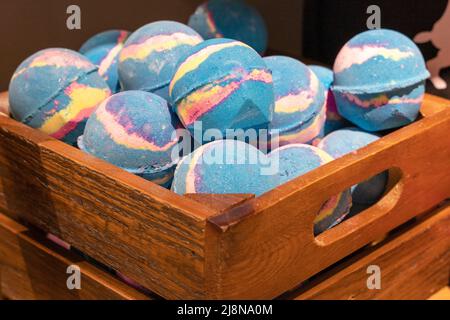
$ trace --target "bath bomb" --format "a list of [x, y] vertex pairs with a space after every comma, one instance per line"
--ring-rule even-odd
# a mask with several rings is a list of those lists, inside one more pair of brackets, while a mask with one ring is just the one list
[[78, 140], [78, 145], [81, 150], [111, 163], [119, 167], [165, 187], [169, 187], [173, 175], [173, 171], [178, 160], [173, 151], [178, 141], [175, 123], [166, 101], [157, 95], [148, 92], [131, 90], [115, 94], [101, 103], [88, 120], [84, 133]]
[[140, 28], [130, 35], [125, 44], [119, 56], [119, 79], [124, 90], [141, 90], [157, 94], [167, 100], [168, 96], [168, 85], [174, 74], [176, 65], [178, 61], [191, 47], [196, 45], [203, 41], [200, 35], [188, 26], [177, 22], [169, 21], [158, 21], [146, 25]]
[[121, 90], [118, 75], [118, 58], [125, 41], [129, 35], [129, 31], [119, 30], [109, 30], [96, 34], [85, 42], [80, 49], [79, 52], [86, 56], [89, 60], [99, 67], [98, 72], [103, 79], [107, 82], [112, 92], [116, 93]]
[[179, 194], [196, 193], [229, 194], [249, 193], [257, 195], [260, 195], [269, 190], [276, 185], [277, 177], [275, 172], [271, 172], [270, 164], [268, 164], [266, 155], [251, 145], [238, 140], [218, 140], [203, 145], [187, 156], [180, 161], [175, 171], [172, 187], [173, 191]]
[[334, 96], [332, 92], [331, 87], [333, 83], [334, 75], [332, 70], [328, 68], [320, 66], [314, 65], [310, 65], [309, 68], [314, 72], [321, 82], [327, 92], [326, 97], [326, 120], [325, 124], [324, 133], [326, 135], [331, 132], [345, 127], [349, 125], [348, 121], [339, 115], [336, 104]]
[[307, 144], [313, 143], [317, 139], [323, 137], [323, 133], [326, 116], [326, 90], [317, 77], [306, 65], [295, 59], [284, 56], [271, 56], [264, 59], [273, 76], [275, 99], [275, 106], [273, 118], [270, 124], [270, 132], [272, 139], [276, 132], [279, 133], [279, 146], [296, 143]]
[[228, 38], [238, 40], [247, 44], [255, 49], [258, 53], [263, 54], [267, 46], [267, 30], [265, 22], [259, 12], [253, 7], [249, 5], [243, 0], [210, 0], [200, 5], [195, 12], [190, 18], [188, 24], [201, 35], [204, 39], [221, 38]]
[[70, 144], [75, 144], [78, 136], [82, 134], [86, 121], [98, 104], [112, 94], [107, 84], [97, 73], [97, 67], [82, 55], [72, 50], [56, 48], [41, 50], [34, 54], [21, 63], [13, 75], [9, 85], [9, 102], [12, 115], [15, 119], [46, 133], [53, 137], [64, 141]]
[[255, 50], [241, 42], [228, 39], [212, 39], [207, 40], [192, 48], [180, 61], [169, 87], [170, 101], [172, 105], [184, 126], [192, 132], [194, 137], [198, 137], [199, 131], [202, 136], [209, 129], [218, 130], [225, 138], [227, 129], [267, 129], [268, 125], [272, 118], [274, 103], [272, 76], [264, 61]]
[[[357, 128], [345, 128], [333, 132], [326, 136], [317, 146], [335, 158], [339, 158], [349, 153], [351, 153], [379, 139], [379, 136], [361, 130]], [[376, 203], [382, 196], [386, 188], [388, 180], [388, 172], [385, 171], [352, 187], [352, 194], [353, 202], [356, 204], [370, 205]]]
[[425, 80], [429, 77], [429, 73], [426, 69], [424, 58], [416, 45], [407, 37], [395, 31], [384, 29], [377, 29], [364, 32], [355, 36], [342, 48], [337, 57], [334, 66], [334, 84], [332, 88], [338, 109], [339, 114], [366, 131], [377, 131], [395, 128], [409, 124], [417, 118], [424, 94], [425, 86]]
[[[272, 158], [277, 157], [279, 164], [279, 177], [278, 184], [281, 185], [302, 175], [320, 166], [333, 160], [332, 156], [320, 149], [309, 145], [301, 144], [292, 144], [275, 149], [267, 157]], [[318, 213], [314, 223], [314, 233], [317, 235], [334, 226], [341, 222], [349, 212], [352, 204], [350, 190], [346, 190], [339, 194], [330, 198], [322, 207]]]

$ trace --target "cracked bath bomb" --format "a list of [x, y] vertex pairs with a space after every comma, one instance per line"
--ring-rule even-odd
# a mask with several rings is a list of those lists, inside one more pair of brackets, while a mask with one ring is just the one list
[[[302, 144], [291, 144], [275, 149], [267, 156], [273, 159], [274, 157], [278, 158], [279, 164], [279, 177], [278, 184], [281, 185], [302, 175], [320, 166], [333, 160], [334, 158], [323, 150], [313, 146]], [[349, 212], [352, 204], [352, 198], [349, 190], [345, 190], [337, 195], [333, 196], [323, 204], [314, 221], [314, 234], [317, 235], [331, 228], [341, 222]]]
[[176, 122], [171, 113], [166, 101], [157, 95], [148, 92], [131, 90], [115, 94], [100, 104], [87, 122], [84, 134], [78, 138], [78, 146], [83, 151], [113, 164], [125, 170], [165, 187], [169, 187], [173, 176], [173, 171], [178, 160], [177, 154], [174, 149], [178, 142], [178, 137], [176, 133]]
[[13, 75], [9, 85], [9, 102], [12, 116], [17, 120], [72, 145], [76, 143], [78, 136], [82, 134], [86, 121], [98, 104], [108, 97], [111, 93], [109, 88], [105, 81], [98, 75], [96, 66], [90, 62], [87, 58], [72, 50], [57, 48], [50, 48], [35, 53], [20, 64]]
[[275, 99], [275, 108], [273, 118], [270, 124], [270, 135], [273, 140], [277, 131], [279, 135], [279, 145], [281, 146], [294, 143], [311, 144], [323, 136], [326, 114], [326, 91], [316, 75], [306, 65], [295, 59], [284, 56], [271, 56], [264, 59], [273, 76]]
[[314, 65], [310, 65], [309, 68], [314, 72], [321, 82], [327, 92], [326, 103], [326, 120], [325, 124], [324, 133], [326, 135], [331, 132], [342, 128], [348, 126], [348, 122], [341, 116], [339, 115], [336, 104], [334, 96], [331, 89], [333, 82], [334, 75], [332, 70], [328, 68], [320, 66]]
[[182, 194], [196, 193], [229, 194], [252, 193], [250, 194], [260, 195], [271, 189], [271, 187], [276, 185], [277, 177], [268, 163], [266, 155], [253, 146], [244, 142], [237, 140], [218, 140], [206, 144], [198, 148], [180, 161], [175, 171], [172, 189], [175, 193]]
[[[345, 128], [333, 132], [326, 136], [317, 146], [335, 158], [339, 158], [349, 153], [352, 153], [361, 148], [379, 139], [379, 136], [371, 133], [365, 132], [357, 128]], [[353, 201], [355, 204], [370, 205], [375, 203], [383, 196], [388, 180], [388, 172], [385, 171], [356, 185], [351, 188]]]
[[209, 129], [216, 129], [222, 136], [226, 136], [226, 129], [267, 129], [272, 117], [274, 102], [272, 76], [264, 61], [257, 52], [247, 45], [238, 41], [227, 39], [212, 39], [207, 40], [192, 48], [180, 61], [169, 88], [170, 102], [185, 127], [190, 130], [195, 139], [200, 134], [204, 139], [204, 133]]
[[424, 94], [425, 88], [425, 81], [429, 76], [422, 54], [414, 42], [399, 32], [385, 29], [377, 29], [364, 32], [355, 36], [342, 48], [337, 57], [334, 66], [334, 84], [332, 88], [336, 101], [339, 113], [345, 118], [366, 131], [377, 131], [395, 128], [409, 124], [417, 118]]
[[86, 41], [82, 46], [79, 51], [81, 53], [85, 56], [93, 63], [99, 67], [98, 72], [103, 79], [107, 82], [112, 92], [116, 93], [120, 91], [120, 86], [118, 74], [118, 58], [125, 41], [129, 35], [129, 31], [119, 30], [108, 30], [95, 35]]
[[191, 47], [196, 45], [203, 41], [200, 35], [188, 26], [177, 22], [169, 21], [158, 21], [146, 25], [140, 28], [130, 35], [125, 44], [119, 56], [119, 79], [124, 90], [141, 90], [157, 94], [167, 100], [168, 98], [168, 85], [174, 74], [176, 65], [178, 61]]
[[263, 54], [267, 47], [267, 30], [265, 22], [259, 12], [253, 7], [249, 5], [243, 0], [209, 0], [199, 6], [189, 20], [188, 24], [200, 34], [204, 39], [221, 38], [228, 38], [238, 40], [247, 44], [255, 49], [258, 53]]

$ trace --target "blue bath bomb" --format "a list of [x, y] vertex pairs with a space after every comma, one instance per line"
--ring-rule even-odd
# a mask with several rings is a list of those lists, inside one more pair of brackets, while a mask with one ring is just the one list
[[200, 34], [204, 39], [221, 38], [228, 38], [238, 40], [247, 44], [254, 48], [258, 53], [263, 54], [267, 47], [267, 31], [265, 23], [259, 12], [254, 8], [242, 0], [210, 0], [200, 5], [195, 12], [190, 18], [188, 24]]
[[[357, 128], [347, 128], [335, 131], [326, 136], [319, 144], [318, 147], [325, 151], [335, 158], [339, 158], [349, 153], [351, 153], [379, 139], [379, 136], [360, 130]], [[370, 205], [375, 203], [383, 196], [388, 180], [388, 172], [386, 171], [371, 178], [352, 187], [352, 194], [353, 202], [357, 204]]]
[[174, 76], [169, 86], [170, 102], [185, 127], [190, 130], [195, 138], [200, 134], [202, 139], [204, 133], [209, 129], [217, 129], [225, 138], [227, 129], [256, 129], [267, 128], [272, 116], [274, 105], [274, 98], [272, 76], [264, 61], [257, 52], [247, 45], [238, 41], [227, 39], [213, 39], [205, 41], [190, 49], [184, 57], [180, 59]]
[[275, 131], [279, 133], [279, 146], [295, 143], [310, 144], [323, 136], [326, 113], [326, 90], [317, 77], [306, 65], [295, 59], [284, 56], [272, 56], [263, 58], [273, 75], [275, 99], [275, 108], [273, 118], [270, 124], [270, 132], [272, 137]]
[[[299, 144], [292, 144], [275, 149], [267, 156], [271, 159], [277, 158], [279, 163], [279, 177], [278, 184], [280, 185], [292, 180], [320, 166], [333, 160], [333, 157], [320, 149], [309, 145]], [[314, 222], [314, 233], [317, 235], [334, 226], [341, 222], [349, 212], [352, 204], [352, 200], [349, 189], [339, 194], [334, 196], [324, 203], [317, 216]]]
[[118, 75], [118, 58], [121, 50], [129, 34], [129, 31], [119, 30], [110, 30], [96, 34], [85, 42], [80, 49], [79, 52], [86, 56], [89, 60], [99, 67], [98, 72], [101, 77], [107, 82], [112, 92], [115, 93], [121, 90]]
[[348, 121], [339, 115], [336, 104], [335, 99], [331, 87], [333, 85], [334, 77], [333, 71], [330, 69], [325, 67], [314, 65], [310, 65], [309, 67], [317, 76], [327, 91], [326, 114], [326, 119], [324, 131], [325, 135], [329, 134], [331, 132], [345, 127], [349, 125]]
[[84, 133], [78, 140], [78, 145], [80, 149], [88, 153], [165, 187], [169, 187], [173, 176], [173, 172], [178, 159], [175, 154], [174, 149], [178, 142], [178, 138], [173, 118], [166, 101], [158, 96], [147, 92], [134, 90], [118, 93], [105, 100], [95, 111], [88, 120]]
[[262, 168], [266, 167], [267, 163], [267, 156], [251, 145], [237, 140], [219, 140], [205, 144], [190, 154], [182, 159], [175, 170], [174, 179], [172, 186], [172, 190], [179, 194], [196, 193], [229, 194], [252, 193], [250, 194], [260, 195], [271, 189], [271, 187], [276, 185], [277, 177], [274, 173], [267, 174]]
[[412, 122], [417, 118], [424, 94], [425, 79], [429, 77], [429, 73], [426, 69], [424, 58], [415, 44], [407, 37], [395, 31], [383, 29], [377, 29], [364, 32], [354, 37], [342, 48], [337, 57], [334, 66], [334, 80], [333, 91], [338, 109], [341, 115], [363, 129], [369, 131], [376, 131], [394, 128], [406, 125]]
[[159, 95], [167, 100], [168, 96], [168, 86], [170, 81], [174, 74], [176, 65], [178, 61], [191, 47], [196, 45], [203, 41], [199, 34], [189, 27], [180, 23], [171, 21], [158, 21], [146, 25], [140, 28], [129, 36], [119, 56], [119, 76], [121, 84], [124, 90], [141, 90], [151, 92]]
[[11, 112], [14, 118], [53, 137], [64, 141], [70, 144], [75, 144], [78, 136], [82, 134], [86, 121], [98, 104], [108, 97], [111, 93], [109, 88], [105, 81], [98, 75], [96, 66], [90, 62], [87, 58], [72, 50], [57, 48], [53, 48], [40, 51], [31, 56], [21, 63], [13, 75], [9, 85], [9, 101]]

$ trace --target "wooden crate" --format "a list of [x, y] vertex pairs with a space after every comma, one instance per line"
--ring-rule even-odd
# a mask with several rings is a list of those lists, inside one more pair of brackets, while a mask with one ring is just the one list
[[[381, 242], [376, 245], [366, 247], [316, 276], [295, 290], [284, 294], [281, 299], [427, 299], [433, 294], [432, 299], [449, 299], [448, 286], [450, 277], [450, 204], [447, 204], [421, 217], [393, 232]], [[8, 217], [0, 214], [0, 258], [0, 276], [0, 290], [5, 298], [16, 299], [154, 299], [154, 295], [144, 295], [120, 282], [104, 271], [93, 266], [80, 257], [51, 243], [36, 232], [22, 226]], [[66, 270], [69, 265], [78, 265], [82, 273], [81, 282], [82, 286], [81, 290], [68, 290], [66, 284], [67, 275]], [[381, 290], [369, 290], [366, 285], [368, 276], [367, 268], [373, 265], [379, 266], [382, 273]]]
[[[279, 296], [411, 219], [433, 208], [450, 196], [450, 114], [449, 101], [427, 95], [422, 110], [425, 118], [392, 133], [355, 153], [333, 161], [266, 194], [256, 198], [251, 195], [194, 195], [180, 196], [82, 152], [6, 117], [0, 117], [0, 211], [10, 219], [27, 221], [43, 231], [53, 233], [100, 262], [131, 277], [160, 296], [171, 299], [183, 298], [188, 299], [265, 299]], [[352, 185], [385, 170], [390, 170], [390, 186], [382, 199], [374, 206], [317, 237], [313, 236], [313, 220], [321, 205], [331, 196]], [[436, 228], [449, 228], [445, 218]]]
[[[151, 298], [131, 288], [106, 272], [85, 261], [81, 256], [57, 246], [38, 233], [27, 228], [4, 215], [0, 214], [0, 292], [9, 299], [127, 299], [148, 299]], [[67, 268], [72, 265], [79, 266], [81, 273], [81, 290], [69, 290], [66, 284], [68, 276]]]

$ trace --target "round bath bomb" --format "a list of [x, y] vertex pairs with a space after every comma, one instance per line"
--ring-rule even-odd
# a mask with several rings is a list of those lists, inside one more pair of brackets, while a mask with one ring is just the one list
[[237, 140], [219, 140], [205, 144], [180, 161], [175, 171], [172, 187], [173, 191], [179, 194], [194, 193], [229, 194], [249, 193], [257, 195], [261, 195], [276, 185], [277, 177], [267, 162], [267, 156], [251, 145]]
[[[267, 157], [272, 158], [277, 157], [279, 162], [279, 177], [278, 184], [281, 185], [302, 175], [320, 166], [333, 160], [332, 156], [320, 149], [309, 145], [301, 144], [292, 144], [275, 149]], [[352, 204], [352, 200], [350, 190], [347, 190], [335, 196], [334, 196], [324, 203], [317, 216], [314, 222], [314, 233], [317, 235], [334, 226], [341, 222], [349, 212]]]
[[130, 35], [125, 44], [119, 56], [119, 76], [121, 84], [124, 90], [141, 90], [154, 93], [168, 100], [168, 85], [174, 74], [176, 65], [179, 59], [193, 46], [198, 44], [203, 41], [200, 35], [189, 27], [181, 23], [170, 21], [158, 21], [146, 25], [140, 28]]
[[317, 77], [306, 65], [295, 59], [284, 56], [271, 56], [264, 59], [273, 76], [275, 99], [275, 108], [273, 118], [270, 124], [270, 134], [272, 139], [277, 131], [279, 135], [279, 145], [281, 146], [294, 143], [311, 144], [317, 139], [322, 137], [323, 133], [326, 115], [326, 90]]
[[110, 30], [96, 34], [85, 42], [80, 49], [79, 52], [86, 56], [89, 60], [99, 67], [98, 72], [103, 79], [107, 82], [112, 92], [115, 93], [120, 91], [120, 85], [118, 75], [118, 60], [119, 54], [129, 34], [129, 31], [119, 30]]
[[[335, 158], [339, 158], [349, 153], [351, 153], [379, 139], [379, 136], [363, 131], [357, 128], [345, 128], [333, 132], [326, 136], [317, 146]], [[352, 187], [352, 196], [354, 204], [370, 205], [376, 203], [382, 196], [386, 187], [388, 179], [388, 172], [385, 171]]]
[[314, 72], [321, 82], [327, 92], [326, 97], [326, 120], [325, 124], [324, 133], [326, 135], [331, 132], [345, 127], [349, 125], [349, 124], [343, 117], [339, 115], [336, 104], [334, 96], [332, 92], [331, 87], [333, 83], [334, 75], [332, 70], [328, 68], [320, 66], [314, 65], [310, 65], [309, 68]]
[[203, 137], [206, 130], [215, 128], [225, 137], [227, 129], [267, 129], [269, 123], [272, 118], [274, 103], [272, 76], [264, 61], [257, 52], [247, 45], [238, 41], [227, 39], [212, 39], [207, 40], [192, 48], [180, 61], [169, 88], [171, 105], [175, 110], [184, 126], [189, 129], [198, 141], [198, 133]]
[[258, 53], [263, 54], [267, 47], [267, 29], [264, 20], [257, 10], [242, 0], [210, 0], [200, 5], [195, 12], [190, 18], [188, 24], [201, 35], [204, 39], [221, 38], [228, 38], [238, 40], [247, 44], [255, 49]]
[[9, 85], [9, 102], [12, 115], [15, 119], [46, 133], [53, 137], [64, 141], [70, 144], [75, 144], [78, 136], [82, 134], [86, 121], [98, 104], [112, 94], [107, 84], [97, 73], [97, 67], [82, 55], [72, 50], [57, 48], [52, 48], [40, 51], [31, 56], [21, 63], [13, 75]]
[[365, 31], [354, 37], [342, 48], [337, 57], [334, 66], [334, 84], [332, 88], [339, 112], [342, 116], [367, 131], [376, 131], [400, 127], [409, 124], [417, 118], [425, 89], [425, 80], [430, 76], [426, 68], [423, 56], [415, 44], [407, 37], [395, 31], [383, 29]]
[[169, 187], [173, 176], [173, 171], [178, 159], [173, 151], [178, 141], [178, 137], [175, 131], [175, 123], [166, 101], [158, 96], [147, 92], [134, 90], [118, 93], [105, 100], [95, 111], [88, 120], [84, 133], [78, 140], [78, 145], [81, 150], [111, 163], [128, 171], [165, 187]]

